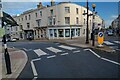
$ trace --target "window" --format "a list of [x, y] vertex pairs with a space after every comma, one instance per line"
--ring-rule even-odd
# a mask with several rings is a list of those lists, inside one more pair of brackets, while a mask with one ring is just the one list
[[53, 15], [53, 9], [50, 10], [51, 15]]
[[49, 31], [50, 35], [50, 37], [53, 37], [53, 30], [51, 28]]
[[20, 17], [19, 20], [20, 22]]
[[57, 37], [57, 31], [58, 30], [54, 29], [54, 37]]
[[55, 18], [53, 18], [53, 25], [55, 25]]
[[77, 7], [76, 10], [76, 14], [80, 13], [79, 12]]
[[85, 18], [84, 20], [84, 25], [85, 23]]
[[27, 16], [25, 16], [26, 21], [27, 20]]
[[42, 16], [42, 11], [40, 11], [40, 16]]
[[37, 20], [36, 19], [37, 26], [40, 26], [41, 22], [41, 19]]
[[29, 30], [30, 26], [30, 23], [27, 23], [27, 27]]
[[16, 32], [18, 30], [17, 26], [16, 28]]
[[70, 13], [70, 7], [65, 7], [65, 11], [66, 13]]
[[49, 25], [52, 25], [52, 18], [49, 18]]
[[79, 20], [77, 16], [76, 19], [76, 24], [79, 24]]
[[59, 38], [60, 37], [64, 37], [64, 33], [63, 29], [58, 29]]
[[65, 29], [65, 37], [70, 37], [70, 29]]
[[21, 26], [20, 24], [20, 30], [24, 29], [23, 28], [22, 24]]
[[23, 22], [23, 17], [22, 20]]
[[37, 13], [35, 13], [35, 14], [37, 18]]
[[65, 17], [65, 24], [70, 24], [70, 17]]
[[31, 17], [29, 14], [29, 21]]

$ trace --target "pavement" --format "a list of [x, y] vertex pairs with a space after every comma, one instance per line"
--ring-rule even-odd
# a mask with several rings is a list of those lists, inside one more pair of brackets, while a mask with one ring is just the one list
[[1, 61], [2, 59], [1, 63], [3, 64], [0, 64], [1, 67], [2, 65], [2, 70], [1, 68], [2, 72], [1, 70], [2, 74], [2, 80], [6, 80], [11, 79], [13, 80], [18, 77], [21, 72], [25, 66], [27, 62], [28, 59], [26, 53], [22, 50], [17, 49], [13, 48], [8, 48], [9, 53], [11, 62], [11, 66], [12, 74], [5, 74], [7, 73], [6, 70], [5, 62], [3, 50], [2, 49], [2, 53], [0, 53], [0, 55], [3, 57], [0, 57]]

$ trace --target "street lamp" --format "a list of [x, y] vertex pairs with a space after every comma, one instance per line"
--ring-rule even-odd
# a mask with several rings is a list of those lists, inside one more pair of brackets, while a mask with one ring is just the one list
[[94, 4], [92, 4], [93, 12], [93, 19], [92, 32], [92, 36], [91, 34], [92, 40], [92, 46], [96, 45], [95, 44], [95, 33], [94, 35], [95, 31], [94, 29], [95, 27], [95, 16], [96, 12], [95, 11], [96, 5]]
[[86, 44], [89, 44], [89, 33], [88, 22], [89, 18], [88, 13], [88, 0], [87, 1], [87, 21], [86, 34]]

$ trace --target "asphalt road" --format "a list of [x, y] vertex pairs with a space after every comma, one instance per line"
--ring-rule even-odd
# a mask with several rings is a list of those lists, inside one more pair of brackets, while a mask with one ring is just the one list
[[[118, 78], [120, 75], [120, 65], [119, 61], [115, 60], [113, 56], [113, 59], [112, 56], [107, 56], [105, 52], [101, 55], [99, 51], [89, 49], [85, 49], [78, 47], [65, 45], [65, 44], [56, 43], [44, 42], [11, 42], [13, 43], [8, 43], [8, 46], [17, 48], [22, 49], [27, 53], [28, 57], [29, 60], [28, 60], [27, 64], [22, 72], [18, 78], [18, 80], [23, 80], [21, 79], [27, 78], [35, 80], [39, 80], [39, 78]], [[112, 55], [114, 55], [113, 53]]]

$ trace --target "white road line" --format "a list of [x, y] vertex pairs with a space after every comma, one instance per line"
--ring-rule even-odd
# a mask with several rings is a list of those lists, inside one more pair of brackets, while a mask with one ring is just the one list
[[39, 57], [43, 55], [47, 55], [47, 53], [46, 53], [40, 49], [37, 49], [33, 51], [39, 56], [37, 57]]
[[57, 49], [53, 47], [48, 47], [47, 49], [55, 53], [62, 52], [62, 50]]
[[84, 51], [90, 50], [89, 51], [91, 52], [96, 56], [99, 58], [102, 56], [100, 56], [90, 49], [84, 49]]
[[120, 49], [115, 49], [119, 51], [120, 51]]
[[120, 63], [110, 60], [106, 58], [100, 56], [96, 53], [90, 49], [84, 49], [84, 51], [90, 50], [89, 51], [91, 52], [96, 56], [101, 59], [115, 64], [120, 65]]
[[81, 51], [79, 50], [75, 51], [73, 51], [73, 53], [77, 53]]
[[76, 48], [68, 46], [60, 45], [59, 47], [70, 50], [76, 49]]
[[31, 65], [34, 76], [38, 76], [35, 66], [33, 62], [34, 61], [31, 61]]
[[103, 60], [110, 62], [115, 64], [120, 65], [120, 63], [110, 60], [105, 58], [100, 58]]
[[120, 44], [120, 41], [114, 41], [115, 43]]
[[69, 53], [62, 53], [64, 54], [60, 54], [63, 55], [67, 55]]
[[35, 77], [31, 80], [35, 80], [39, 77]]
[[41, 60], [41, 58], [36, 58], [38, 59], [32, 59], [33, 63], [35, 61]]
[[53, 56], [49, 56], [46, 58], [53, 58], [57, 56], [55, 55], [51, 55]]
[[26, 48], [23, 48], [23, 50], [28, 51]]
[[104, 41], [104, 44], [109, 45], [113, 45], [115, 44], [108, 41]]

